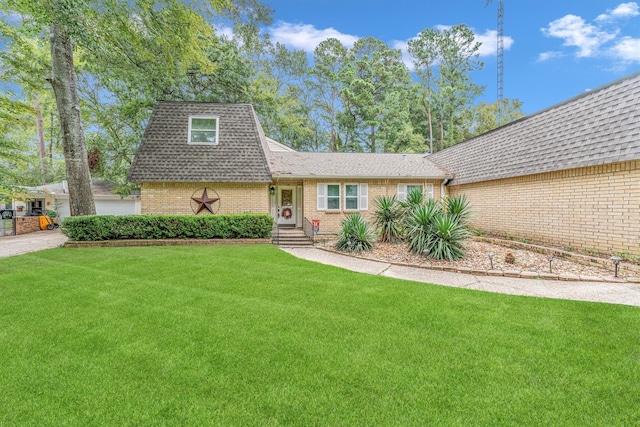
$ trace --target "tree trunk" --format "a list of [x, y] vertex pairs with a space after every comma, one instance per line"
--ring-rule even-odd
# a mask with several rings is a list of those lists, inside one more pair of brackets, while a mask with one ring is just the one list
[[56, 22], [51, 28], [52, 77], [50, 81], [54, 90], [60, 122], [61, 134], [69, 192], [70, 216], [91, 215], [96, 213], [94, 200], [91, 188], [91, 180], [89, 170], [86, 145], [82, 124], [73, 58], [73, 50], [71, 42], [68, 36]]
[[47, 170], [46, 165], [46, 143], [44, 133], [44, 129], [42, 113], [37, 92], [33, 91], [33, 101], [34, 109], [36, 113], [36, 125], [38, 141], [38, 149], [40, 163], [41, 175], [41, 180], [42, 184], [46, 184], [46, 174]]

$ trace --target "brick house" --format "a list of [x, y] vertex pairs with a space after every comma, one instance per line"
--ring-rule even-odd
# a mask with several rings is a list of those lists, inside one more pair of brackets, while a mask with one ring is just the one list
[[217, 213], [261, 212], [271, 214], [281, 226], [302, 228], [307, 220], [320, 219], [322, 233], [335, 233], [346, 213], [359, 212], [372, 221], [373, 201], [378, 195], [395, 195], [402, 200], [412, 188], [421, 188], [426, 196], [438, 199], [446, 195], [466, 195], [471, 199], [475, 226], [488, 232], [535, 240], [566, 247], [591, 248], [600, 252], [619, 251], [640, 255], [640, 72], [434, 154], [346, 153], [309, 153], [297, 152], [266, 137], [251, 105], [180, 102], [158, 102], [152, 114], [128, 178], [141, 185], [142, 213], [193, 213], [204, 208]]

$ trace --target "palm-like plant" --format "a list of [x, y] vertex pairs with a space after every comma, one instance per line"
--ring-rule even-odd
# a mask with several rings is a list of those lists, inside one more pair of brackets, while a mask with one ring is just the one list
[[407, 215], [405, 219], [408, 246], [411, 253], [416, 254], [422, 254], [429, 255], [433, 246], [435, 235], [433, 225], [435, 218], [442, 215], [442, 211], [440, 206], [437, 202], [429, 203], [431, 202], [414, 207]]
[[380, 235], [380, 241], [394, 243], [398, 241], [401, 235], [401, 225], [402, 211], [395, 196], [380, 196], [375, 199], [374, 203], [376, 210], [374, 215], [375, 221], [375, 225], [379, 231]]
[[430, 249], [430, 256], [435, 259], [443, 259], [449, 261], [454, 261], [464, 257], [464, 242], [469, 238], [470, 234], [466, 226], [455, 217], [448, 213], [446, 214], [435, 216], [432, 226], [433, 238], [433, 243]]
[[341, 229], [338, 234], [338, 239], [335, 245], [337, 249], [347, 252], [359, 252], [371, 250], [375, 237], [369, 225], [359, 213], [354, 213], [346, 216], [341, 225]]
[[468, 225], [471, 214], [470, 209], [470, 204], [468, 199], [463, 195], [460, 196], [447, 198], [445, 200], [445, 210], [452, 218], [458, 222], [463, 225]]

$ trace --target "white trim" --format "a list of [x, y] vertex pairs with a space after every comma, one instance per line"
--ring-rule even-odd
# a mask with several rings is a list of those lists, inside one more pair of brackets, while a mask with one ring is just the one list
[[[322, 211], [340, 211], [341, 207], [342, 199], [341, 195], [342, 187], [340, 183], [317, 183], [317, 210]], [[339, 205], [338, 208], [331, 209], [328, 207], [329, 203], [328, 186], [330, 185], [334, 185], [338, 187], [339, 192], [338, 196], [338, 201]], [[335, 198], [337, 196], [331, 196], [331, 198]]]
[[[350, 183], [344, 183], [344, 194], [343, 198], [345, 211], [368, 210], [368, 183]], [[356, 186], [357, 192], [356, 196], [350, 196], [351, 199], [356, 198], [356, 208], [347, 208], [347, 185]]]
[[368, 210], [368, 184], [366, 183], [360, 183], [359, 186], [360, 195], [359, 200], [359, 206], [360, 210]]
[[[188, 144], [193, 145], [218, 145], [219, 141], [219, 120], [220, 122], [219, 116], [211, 115], [190, 115], [188, 122], [188, 131], [187, 140]], [[215, 134], [216, 138], [215, 142], [194, 142], [191, 140], [192, 136], [192, 121], [194, 118], [199, 119], [215, 119], [216, 126], [215, 127]], [[210, 129], [195, 129], [196, 131], [203, 130], [212, 130]]]

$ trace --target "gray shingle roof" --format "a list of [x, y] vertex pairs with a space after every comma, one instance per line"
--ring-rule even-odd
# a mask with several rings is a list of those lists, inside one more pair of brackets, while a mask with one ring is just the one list
[[291, 152], [275, 151], [270, 153], [270, 168], [274, 177], [338, 178], [419, 178], [442, 179], [452, 176], [447, 171], [439, 167], [421, 154], [360, 153], [345, 153]]
[[577, 168], [640, 159], [640, 72], [596, 89], [472, 139], [426, 157], [456, 174], [452, 184], [461, 184]]
[[[129, 174], [129, 180], [135, 182], [155, 181], [164, 182], [272, 182], [266, 156], [268, 151], [266, 139], [252, 106], [247, 104], [221, 104], [186, 102], [162, 102], [156, 103]], [[189, 115], [210, 115], [219, 117], [218, 145], [188, 145]]]

